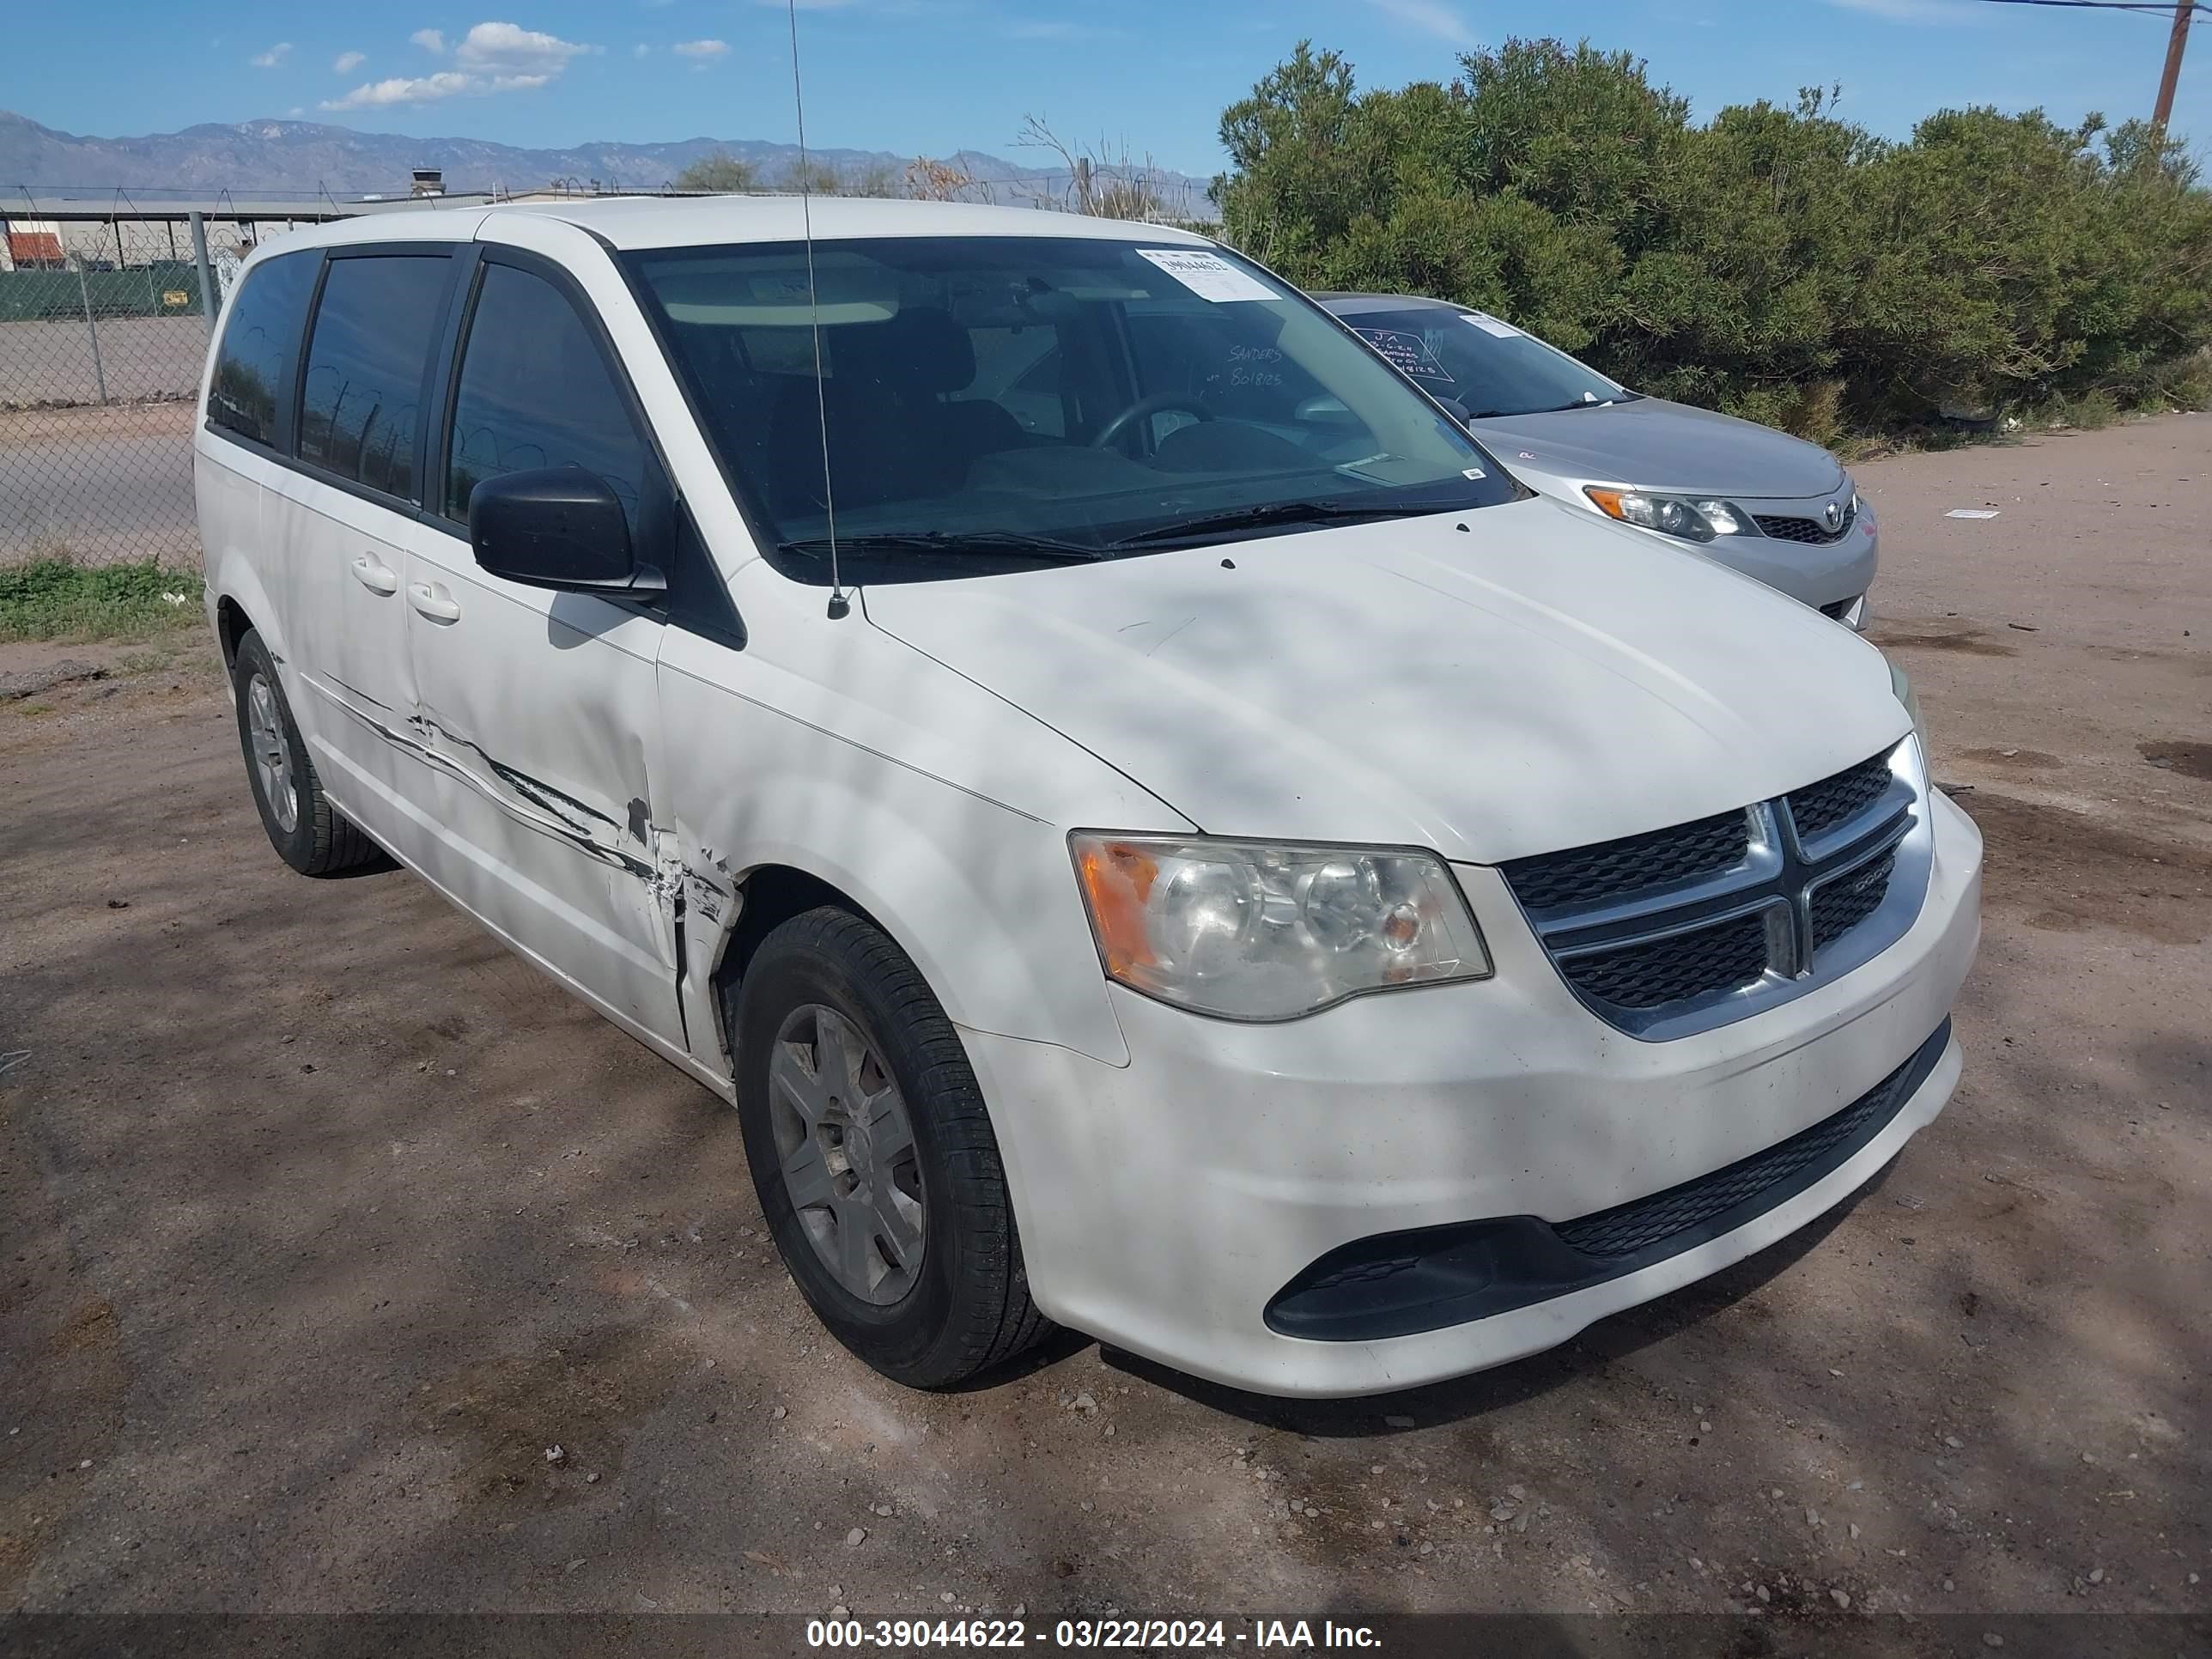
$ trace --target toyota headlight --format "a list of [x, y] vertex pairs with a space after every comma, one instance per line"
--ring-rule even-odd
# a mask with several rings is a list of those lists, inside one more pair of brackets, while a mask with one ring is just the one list
[[1905, 672], [1893, 661], [1888, 665], [1894, 694], [1905, 708], [1911, 720], [1913, 730], [1924, 763], [1930, 763], [1927, 729], [1918, 700]]
[[1611, 519], [1693, 542], [1706, 543], [1720, 537], [1750, 533], [1741, 512], [1726, 501], [1592, 486], [1583, 493]]
[[1106, 972], [1133, 989], [1200, 1013], [1247, 1021], [1284, 1020], [1310, 1013], [1362, 992], [1488, 976], [1492, 967], [1474, 920], [1443, 861], [1430, 854], [1387, 850], [1078, 832], [1070, 838], [1079, 878]]

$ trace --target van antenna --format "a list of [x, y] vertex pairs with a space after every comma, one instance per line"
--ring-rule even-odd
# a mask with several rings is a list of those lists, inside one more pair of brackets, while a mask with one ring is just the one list
[[817, 418], [821, 437], [825, 508], [827, 512], [831, 582], [827, 613], [830, 619], [840, 619], [849, 612], [849, 600], [842, 587], [826, 411], [818, 295], [816, 277], [811, 224], [811, 180], [805, 138], [795, 0], [787, 0], [799, 153], [799, 169], [811, 336], [817, 380]]

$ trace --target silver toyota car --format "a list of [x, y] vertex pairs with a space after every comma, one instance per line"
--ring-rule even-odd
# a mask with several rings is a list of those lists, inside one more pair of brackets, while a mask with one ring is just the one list
[[1878, 556], [1875, 517], [1838, 461], [1818, 447], [1736, 417], [1638, 394], [1504, 320], [1448, 301], [1401, 295], [1322, 294], [1315, 296], [1378, 352], [1448, 407], [1464, 411], [1470, 429], [1515, 476], [1540, 493], [1698, 549], [1854, 628], [1863, 629]]

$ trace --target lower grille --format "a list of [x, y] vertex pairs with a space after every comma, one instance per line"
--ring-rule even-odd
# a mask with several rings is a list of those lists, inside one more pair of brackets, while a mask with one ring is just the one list
[[1837, 622], [1846, 622], [1859, 601], [1856, 599], [1848, 599], [1824, 605], [1819, 607], [1822, 614]]
[[1837, 527], [1832, 532], [1821, 520], [1799, 517], [1754, 515], [1754, 521], [1767, 538], [1807, 544], [1826, 545], [1839, 540], [1850, 531], [1856, 518], [1856, 508], [1847, 507]]
[[1645, 1198], [1559, 1224], [1554, 1229], [1562, 1240], [1585, 1255], [1603, 1259], [1632, 1255], [1736, 1207], [1810, 1168], [1831, 1166], [1837, 1147], [1871, 1138], [1871, 1130], [1892, 1118], [1911, 1091], [1903, 1086], [1918, 1057], [1917, 1054], [1857, 1100], [1810, 1128], [1717, 1171]]
[[1812, 1127], [1720, 1170], [1633, 1201], [1555, 1224], [1528, 1214], [1475, 1220], [1370, 1237], [1336, 1247], [1310, 1264], [1269, 1300], [1263, 1317], [1272, 1331], [1314, 1340], [1373, 1341], [1431, 1331], [1513, 1310], [1644, 1270], [1735, 1231], [1816, 1185], [1879, 1137], [1917, 1092], [1944, 1056], [1951, 1032], [1947, 1019], [1907, 1060], [1860, 1097]]

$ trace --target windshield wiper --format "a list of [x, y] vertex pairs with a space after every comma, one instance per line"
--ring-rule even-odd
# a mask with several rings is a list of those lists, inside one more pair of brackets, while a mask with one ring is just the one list
[[1266, 504], [1194, 518], [1133, 534], [1110, 544], [1118, 548], [1201, 538], [1215, 533], [1278, 526], [1351, 522], [1364, 520], [1443, 513], [1454, 510], [1451, 506], [1431, 503], [1401, 503], [1304, 501]]
[[[1056, 562], [1091, 562], [1112, 556], [1108, 550], [1054, 538], [997, 531], [959, 532], [929, 531], [878, 532], [837, 538], [837, 551], [861, 556], [891, 553], [933, 556], [1005, 556]], [[780, 542], [779, 551], [827, 559], [832, 547], [827, 537]]]

